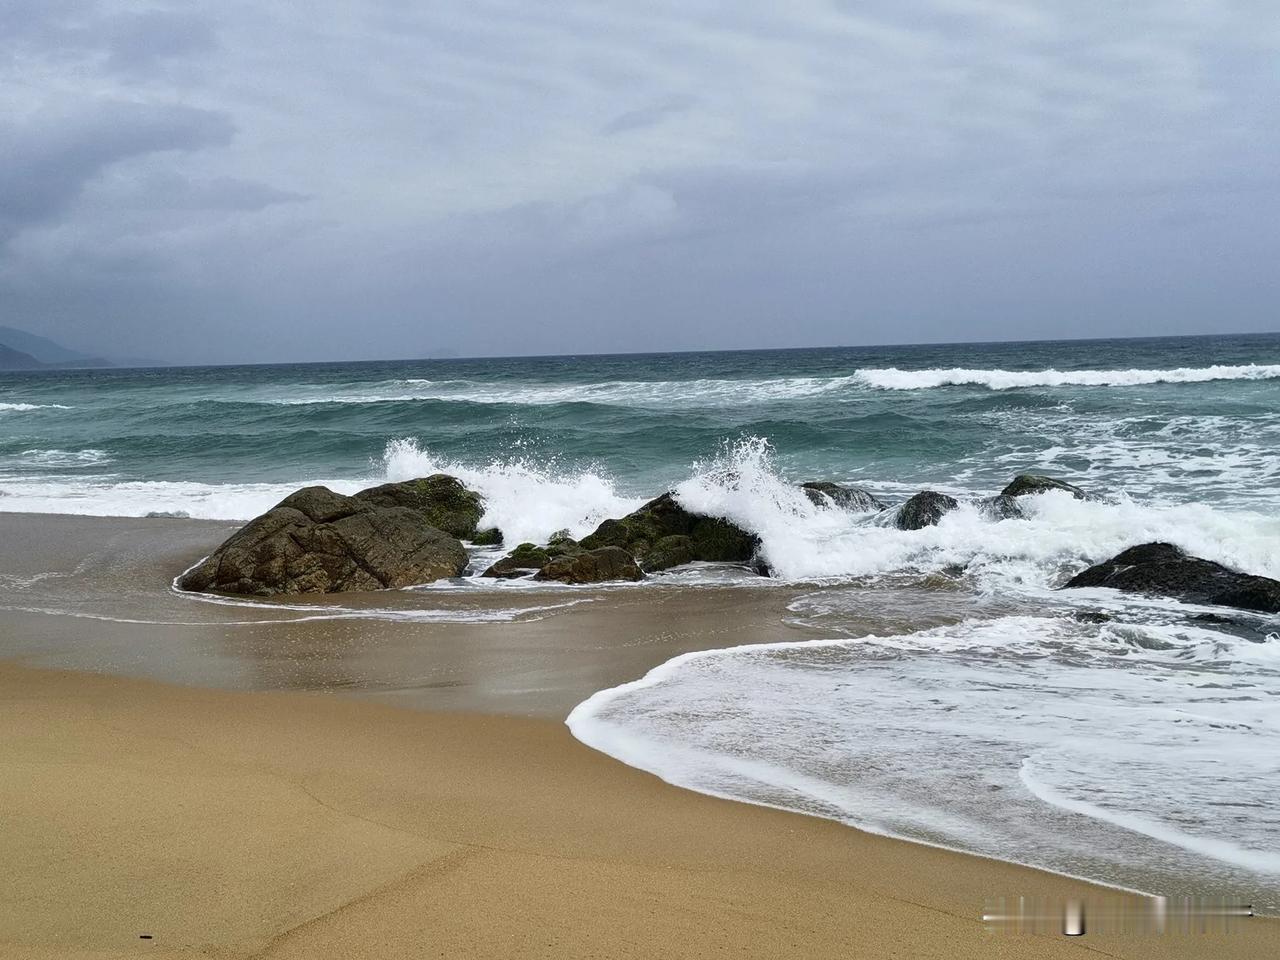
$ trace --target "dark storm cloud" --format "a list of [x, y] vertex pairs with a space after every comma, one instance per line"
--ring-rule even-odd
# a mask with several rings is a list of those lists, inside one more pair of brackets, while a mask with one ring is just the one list
[[1269, 1], [1053, 0], [1036, 5], [1004, 0], [796, 0], [792, 3], [605, 2], [280, 3], [10, 2], [0, 8], [0, 148], [9, 152], [0, 180], [0, 293], [26, 326], [101, 351], [176, 351], [189, 359], [231, 360], [416, 355], [443, 346], [466, 354], [1263, 329], [1275, 325], [1280, 191], [1275, 190], [1280, 24]]
[[91, 103], [75, 113], [54, 117], [40, 116], [0, 128], [0, 244], [24, 229], [53, 219], [64, 212], [80, 195], [86, 184], [107, 168], [126, 159], [164, 151], [188, 151], [229, 143], [233, 132], [230, 120], [221, 113], [181, 106], [136, 104], [117, 101]]

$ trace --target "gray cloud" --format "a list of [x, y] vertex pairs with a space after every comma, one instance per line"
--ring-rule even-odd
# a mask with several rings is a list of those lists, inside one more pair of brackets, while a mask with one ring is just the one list
[[187, 107], [138, 104], [116, 101], [98, 101], [73, 114], [54, 117], [39, 116], [24, 123], [8, 125], [0, 135], [0, 243], [23, 229], [51, 219], [64, 212], [79, 196], [87, 184], [107, 168], [126, 159], [164, 151], [188, 151], [229, 143], [234, 128], [224, 114]]
[[786, 5], [610, 2], [370, 4], [157, 4], [24, 1], [0, 7], [0, 116], [15, 118], [1, 133], [0, 294], [32, 329], [92, 348], [142, 354], [167, 343], [188, 359], [254, 360], [423, 354], [444, 339], [460, 352], [503, 353], [1260, 329], [1274, 326], [1280, 197], [1274, 189], [1280, 27], [1268, 2], [1059, 0], [1033, 6], [1008, 0], [797, 0]]

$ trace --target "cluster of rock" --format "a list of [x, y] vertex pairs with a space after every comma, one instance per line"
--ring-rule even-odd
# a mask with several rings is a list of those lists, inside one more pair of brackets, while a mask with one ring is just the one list
[[[477, 529], [484, 511], [482, 499], [451, 476], [440, 474], [421, 479], [385, 484], [347, 497], [320, 486], [299, 490], [231, 536], [208, 557], [179, 577], [178, 586], [186, 590], [260, 596], [374, 590], [424, 584], [465, 573], [471, 560], [462, 539], [477, 545], [500, 545], [501, 531]], [[579, 543], [566, 535], [553, 537], [546, 547], [524, 542], [482, 573], [495, 578], [521, 577], [575, 584], [639, 580], [647, 573], [695, 561], [749, 563], [759, 547], [759, 539], [725, 520], [693, 514], [679, 505], [671, 494], [665, 494], [624, 517], [605, 521]]]
[[736, 563], [752, 562], [759, 547], [759, 539], [726, 520], [695, 514], [682, 507], [670, 492], [650, 501], [623, 518], [606, 520], [579, 542], [564, 536], [553, 537], [545, 548], [525, 542], [485, 571], [482, 576], [504, 578], [532, 575], [535, 580], [553, 580], [569, 583], [599, 582], [605, 580], [637, 580], [650, 573], [697, 561]]
[[[1026, 515], [1018, 501], [1022, 497], [1056, 491], [1070, 493], [1075, 499], [1087, 499], [1085, 492], [1078, 487], [1057, 479], [1040, 475], [1024, 474], [1016, 477], [997, 495], [973, 501], [975, 505], [986, 518], [996, 522], [1011, 519], [1023, 519]], [[916, 530], [935, 525], [946, 515], [960, 506], [960, 501], [949, 495], [932, 491], [925, 491], [913, 496], [899, 507], [893, 517], [894, 526], [902, 530]]]
[[[418, 585], [465, 574], [471, 561], [463, 539], [475, 545], [501, 545], [501, 531], [478, 528], [485, 508], [481, 497], [452, 476], [437, 474], [426, 478], [386, 484], [347, 497], [320, 486], [301, 489], [241, 529], [177, 581], [181, 589], [258, 596], [374, 590]], [[481, 573], [488, 578], [520, 578], [576, 584], [639, 580], [651, 573], [698, 561], [752, 565], [759, 573], [769, 573], [759, 554], [760, 538], [726, 520], [692, 513], [667, 492], [622, 518], [606, 520], [580, 542], [559, 534], [543, 546], [523, 542]], [[1265, 612], [1280, 612], [1280, 581], [1239, 573], [1214, 562], [1192, 557], [1171, 544], [1155, 543], [1132, 548], [1073, 577], [1064, 588], [1102, 587]], [[800, 487], [816, 507], [878, 514], [873, 521], [911, 531], [934, 525], [961, 504], [954, 496], [925, 490], [893, 509], [862, 488], [815, 480]], [[1020, 498], [1056, 490], [1087, 500], [1086, 492], [1059, 479], [1029, 474], [1018, 476], [997, 495], [973, 502], [990, 521], [1025, 518]]]

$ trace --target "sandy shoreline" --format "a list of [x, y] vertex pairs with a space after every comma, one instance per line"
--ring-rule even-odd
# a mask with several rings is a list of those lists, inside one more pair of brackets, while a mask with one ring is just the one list
[[[1253, 920], [1231, 936], [1140, 938], [992, 938], [978, 919], [987, 897], [1095, 898], [1109, 893], [1052, 874], [869, 835], [838, 824], [688, 793], [594, 752], [573, 740], [560, 719], [585, 694], [632, 677], [684, 650], [740, 642], [743, 621], [776, 639], [785, 592], [645, 595], [578, 607], [548, 619], [507, 623], [422, 623], [300, 620], [287, 611], [246, 622], [245, 609], [198, 604], [167, 594], [161, 574], [217, 538], [227, 525], [177, 521], [116, 521], [0, 515], [10, 608], [0, 611], [0, 857], [0, 955], [7, 957], [542, 957], [760, 956], [1045, 957], [1095, 950], [1123, 957], [1260, 957], [1280, 954], [1280, 923]], [[453, 595], [435, 599], [444, 608], [478, 602]]]
[[166, 956], [270, 957], [751, 956], [1069, 956], [1088, 945], [1116, 956], [1267, 956], [1280, 944], [1275, 923], [1259, 920], [1230, 936], [1142, 939], [991, 938], [978, 918], [985, 896], [1098, 896], [1097, 889], [1041, 872], [863, 834], [830, 822], [722, 801], [675, 789], [576, 744], [561, 724], [543, 720], [411, 711], [317, 695], [243, 693], [178, 687], [131, 679], [0, 666], [4, 829], [0, 935], [6, 957]]

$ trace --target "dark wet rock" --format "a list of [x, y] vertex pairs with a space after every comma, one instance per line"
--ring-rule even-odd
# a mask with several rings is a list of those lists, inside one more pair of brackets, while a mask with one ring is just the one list
[[831, 505], [856, 512], [868, 512], [886, 509], [886, 505], [869, 492], [860, 487], [848, 486], [826, 481], [810, 481], [800, 485], [811, 502], [820, 507]]
[[1111, 615], [1100, 611], [1078, 611], [1072, 614], [1073, 619], [1079, 622], [1086, 623], [1098, 624], [1110, 622], [1114, 619]]
[[470, 538], [471, 543], [478, 546], [499, 546], [503, 544], [504, 538], [501, 530], [495, 527], [479, 530]]
[[605, 546], [596, 549], [565, 553], [551, 559], [533, 578], [540, 581], [555, 581], [571, 584], [586, 584], [610, 581], [636, 581], [642, 579], [644, 574], [631, 555], [619, 547]]
[[580, 554], [586, 552], [578, 543], [567, 537], [553, 536], [552, 540], [544, 548], [531, 543], [521, 543], [509, 554], [496, 562], [483, 572], [480, 576], [494, 578], [515, 578], [530, 575], [540, 570], [551, 560], [564, 556]]
[[429, 524], [455, 537], [469, 539], [475, 537], [478, 523], [483, 512], [483, 504], [480, 495], [469, 490], [457, 479], [446, 474], [436, 474], [428, 477], [397, 483], [389, 483], [362, 491], [354, 496], [376, 507], [401, 507], [417, 511], [423, 515]]
[[990, 521], [995, 522], [1011, 519], [1025, 519], [1026, 515], [1016, 498], [1010, 495], [1003, 494], [985, 498], [974, 502], [983, 517]]
[[460, 541], [428, 523], [420, 512], [399, 506], [377, 507], [362, 499], [340, 495], [320, 486], [299, 490], [231, 536], [211, 556], [183, 575], [178, 584], [182, 589], [262, 596], [366, 590], [411, 586], [461, 574], [467, 566], [467, 553]]
[[760, 544], [758, 538], [727, 521], [695, 514], [679, 505], [672, 494], [667, 493], [647, 503], [626, 517], [604, 521], [595, 531], [580, 542], [583, 547], [591, 551], [608, 545], [626, 550], [645, 570], [652, 571], [672, 566], [674, 557], [685, 555], [672, 541], [661, 551], [657, 550], [658, 544], [671, 537], [687, 537], [688, 559], [679, 562], [699, 561], [744, 563], [751, 560]]
[[899, 507], [894, 520], [896, 526], [902, 530], [916, 530], [937, 524], [944, 515], [957, 508], [959, 504], [956, 499], [947, 495], [931, 491], [926, 491], [915, 495]]
[[1015, 477], [1001, 492], [1001, 496], [1015, 497], [1045, 493], [1051, 491], [1065, 491], [1077, 499], [1086, 499], [1087, 495], [1081, 488], [1061, 480], [1041, 475], [1025, 474]]
[[529, 575], [541, 569], [551, 559], [546, 550], [530, 542], [520, 544], [506, 556], [497, 561], [482, 573], [483, 577], [508, 579]]
[[1227, 606], [1261, 612], [1280, 613], [1280, 581], [1238, 572], [1215, 562], [1190, 556], [1176, 546], [1168, 543], [1149, 543], [1127, 549], [1110, 560], [1086, 569], [1071, 579], [1063, 588], [1107, 587], [1125, 591], [1175, 599], [1191, 603]]
[[673, 535], [661, 538], [647, 553], [643, 567], [647, 571], [658, 571], [693, 562], [696, 558], [693, 540], [687, 535]]

